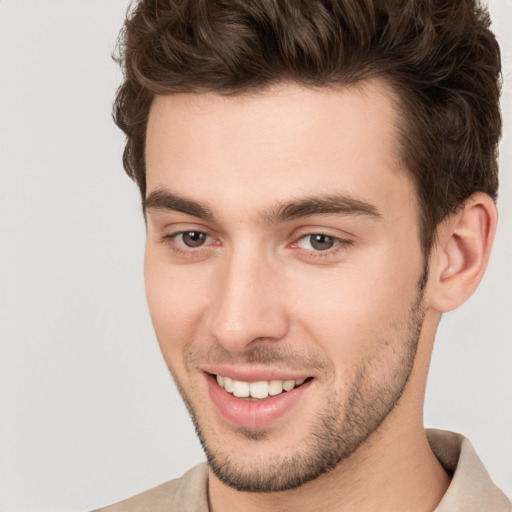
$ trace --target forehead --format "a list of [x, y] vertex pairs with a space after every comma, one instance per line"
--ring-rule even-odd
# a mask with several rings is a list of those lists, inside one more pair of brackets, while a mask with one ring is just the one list
[[397, 135], [397, 114], [392, 91], [382, 83], [375, 81], [341, 89], [311, 89], [292, 84], [282, 85], [259, 93], [224, 96], [212, 93], [159, 96], [154, 100], [148, 121], [146, 147], [147, 191], [168, 189], [194, 200], [202, 201], [227, 210], [231, 208], [248, 213], [264, 209], [272, 202], [283, 202], [294, 196], [336, 192], [381, 203], [411, 201], [412, 185], [400, 163], [400, 148]]

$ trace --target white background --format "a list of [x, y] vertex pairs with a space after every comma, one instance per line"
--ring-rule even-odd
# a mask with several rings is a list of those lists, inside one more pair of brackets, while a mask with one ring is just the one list
[[[123, 137], [110, 119], [111, 100], [121, 77], [110, 57], [128, 0], [4, 0], [0, 2], [0, 169], [1, 238], [0, 471], [0, 508], [1, 512], [82, 511], [122, 499], [179, 475], [203, 457], [191, 425], [159, 353], [146, 308], [142, 276], [144, 230], [137, 189], [125, 175], [121, 165]], [[503, 47], [505, 85], [504, 97], [505, 135], [501, 147], [500, 227], [489, 270], [478, 292], [464, 307], [444, 317], [436, 344], [426, 403], [426, 425], [461, 431], [471, 439], [495, 481], [512, 497], [512, 125], [512, 3], [508, 0], [490, 0], [495, 29]]]

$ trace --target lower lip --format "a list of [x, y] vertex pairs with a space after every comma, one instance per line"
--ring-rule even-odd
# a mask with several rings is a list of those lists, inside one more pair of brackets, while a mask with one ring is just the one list
[[270, 424], [286, 414], [296, 403], [310, 386], [312, 382], [312, 379], [293, 389], [274, 396], [268, 396], [267, 398], [259, 400], [246, 400], [242, 398], [237, 398], [220, 387], [214, 377], [208, 374], [207, 379], [210, 398], [216, 406], [223, 418], [230, 423], [237, 426], [252, 428], [261, 428]]

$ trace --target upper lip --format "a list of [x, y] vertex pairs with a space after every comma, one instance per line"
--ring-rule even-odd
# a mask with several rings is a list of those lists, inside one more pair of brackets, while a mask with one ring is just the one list
[[313, 375], [303, 371], [248, 367], [244, 368], [225, 365], [220, 366], [208, 365], [200, 368], [204, 372], [215, 375], [221, 375], [236, 380], [246, 382], [252, 382], [278, 380], [294, 380], [305, 379]]

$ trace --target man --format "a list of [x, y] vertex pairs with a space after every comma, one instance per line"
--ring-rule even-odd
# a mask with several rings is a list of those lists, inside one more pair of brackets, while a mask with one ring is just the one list
[[458, 307], [473, 294], [485, 271], [496, 227], [497, 151], [501, 122], [498, 106], [500, 53], [485, 12], [472, 1], [236, 1], [140, 1], [128, 16], [121, 46], [125, 78], [115, 101], [115, 119], [127, 136], [124, 166], [140, 187], [147, 226], [145, 277], [150, 311], [161, 350], [192, 417], [208, 460], [179, 479], [103, 510], [250, 511], [254, 510], [391, 511], [511, 510], [510, 501], [491, 481], [468, 440], [457, 434], [423, 429], [423, 398], [436, 329], [442, 314]]

